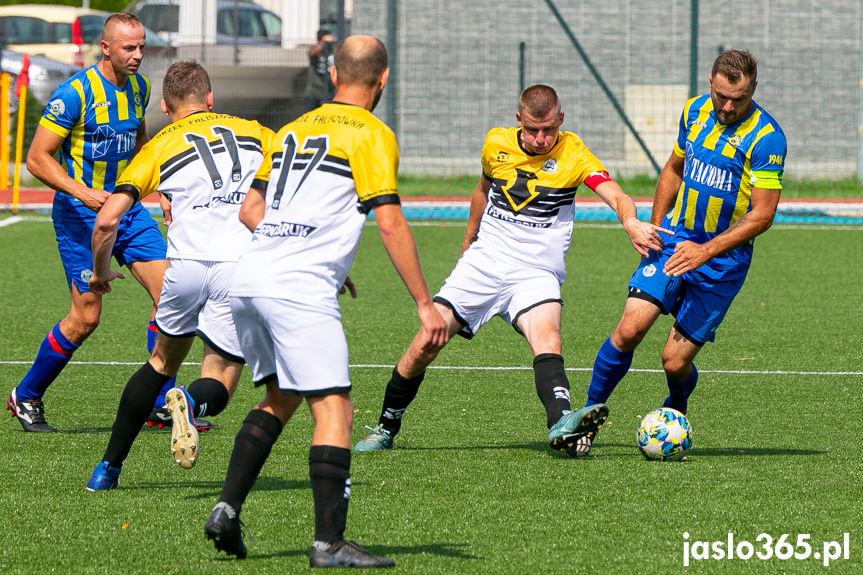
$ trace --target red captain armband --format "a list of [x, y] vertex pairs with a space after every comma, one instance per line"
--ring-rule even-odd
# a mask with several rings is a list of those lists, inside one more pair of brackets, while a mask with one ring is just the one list
[[607, 171], [596, 171], [588, 175], [584, 180], [584, 184], [588, 186], [591, 190], [596, 191], [596, 188], [601, 184], [610, 181], [615, 181], [609, 175]]

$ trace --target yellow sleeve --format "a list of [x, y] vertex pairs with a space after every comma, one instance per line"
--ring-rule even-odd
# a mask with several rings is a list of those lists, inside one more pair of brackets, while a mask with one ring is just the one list
[[263, 190], [267, 189], [270, 173], [272, 169], [272, 155], [275, 150], [276, 134], [268, 128], [260, 126], [261, 143], [263, 155], [263, 161], [255, 175], [251, 187]]
[[490, 180], [492, 173], [490, 151], [491, 146], [489, 145], [492, 132], [488, 132], [485, 139], [481, 152], [481, 159], [482, 171], [486, 178]]
[[578, 184], [580, 185], [592, 174], [599, 172], [607, 172], [606, 168], [603, 165], [582, 142], [580, 145], [580, 160], [579, 164], [582, 168]]
[[356, 149], [352, 152], [349, 160], [358, 196], [361, 203], [368, 208], [385, 203], [398, 203], [397, 186], [397, 176], [399, 161], [399, 152], [394, 134], [389, 128], [384, 126], [369, 132], [367, 136], [362, 138]]
[[119, 177], [113, 192], [128, 192], [132, 194], [136, 202], [156, 191], [160, 182], [160, 160], [158, 156], [158, 146], [153, 143], [157, 140], [150, 140], [132, 159]]

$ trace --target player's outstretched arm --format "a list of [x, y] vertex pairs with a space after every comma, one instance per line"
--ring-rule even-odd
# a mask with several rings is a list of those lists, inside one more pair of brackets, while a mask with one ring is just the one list
[[661, 232], [671, 234], [671, 232], [654, 224], [640, 221], [637, 216], [637, 209], [632, 199], [622, 190], [617, 182], [609, 179], [597, 185], [595, 191], [615, 212], [617, 218], [622, 225], [636, 251], [645, 258], [650, 250], [660, 251], [663, 246], [663, 241], [659, 233]]
[[489, 181], [482, 175], [472, 195], [469, 212], [469, 218], [461, 250], [462, 255], [477, 238], [481, 218], [487, 204], [487, 200], [491, 185]]
[[95, 218], [92, 237], [93, 267], [93, 273], [89, 281], [90, 291], [100, 295], [111, 292], [110, 282], [115, 279], [122, 279], [126, 277], [121, 273], [110, 269], [110, 265], [113, 248], [115, 244], [119, 222], [135, 203], [135, 199], [131, 193], [119, 191], [111, 194]]
[[673, 276], [679, 276], [702, 265], [714, 257], [718, 255], [748, 242], [771, 227], [775, 216], [781, 191], [773, 189], [752, 188], [750, 197], [751, 209], [725, 231], [703, 244], [699, 244], [688, 241], [682, 242], [675, 246], [675, 251], [665, 264], [663, 273]]
[[667, 213], [672, 209], [682, 182], [684, 163], [684, 158], [679, 156], [673, 151], [662, 170], [658, 179], [654, 195], [651, 217], [651, 223], [655, 225], [661, 225], [662, 221]]
[[68, 176], [65, 170], [54, 157], [63, 142], [63, 138], [40, 125], [37, 129], [31, 144], [26, 161], [27, 169], [36, 177], [46, 185], [58, 192], [68, 194], [84, 203], [86, 207], [94, 211], [98, 211], [107, 198], [109, 194], [103, 190], [92, 189]]
[[239, 219], [250, 231], [254, 232], [260, 222], [263, 218], [265, 212], [266, 192], [258, 188], [252, 187], [247, 193], [239, 213]]
[[429, 345], [441, 348], [449, 339], [448, 326], [435, 308], [420, 266], [414, 238], [399, 205], [395, 204], [383, 204], [373, 208], [383, 244], [397, 272], [417, 305], [417, 312]]

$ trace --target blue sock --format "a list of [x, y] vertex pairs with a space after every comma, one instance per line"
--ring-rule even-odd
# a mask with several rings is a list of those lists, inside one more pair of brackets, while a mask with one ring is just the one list
[[666, 377], [669, 390], [669, 395], [664, 402], [663, 407], [669, 407], [677, 410], [685, 414], [687, 409], [687, 402], [688, 398], [694, 390], [697, 384], [698, 372], [694, 364], [692, 364], [692, 371], [688, 378], [681, 382], [675, 382]]
[[56, 378], [68, 362], [79, 345], [71, 342], [61, 333], [58, 322], [49, 332], [43, 340], [33, 364], [16, 389], [16, 395], [19, 400], [28, 399], [38, 399], [42, 397], [49, 386]]
[[[160, 390], [155, 402], [154, 409], [155, 409], [165, 406], [165, 396], [167, 392], [175, 386], [176, 376], [174, 376], [164, 384], [164, 385]], [[157, 329], [154, 321], [149, 321], [147, 335], [147, 346], [148, 352], [152, 352], [155, 345], [157, 334]]]
[[611, 342], [609, 336], [600, 348], [595, 359], [591, 380], [588, 389], [588, 399], [585, 406], [606, 402], [616, 386], [626, 374], [630, 368], [633, 356], [633, 351], [625, 352], [617, 349]]

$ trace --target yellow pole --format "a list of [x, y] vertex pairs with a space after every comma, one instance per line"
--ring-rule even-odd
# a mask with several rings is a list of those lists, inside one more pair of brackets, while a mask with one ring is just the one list
[[17, 214], [19, 197], [20, 169], [21, 163], [23, 159], [23, 146], [26, 106], [27, 87], [26, 84], [20, 86], [17, 130], [15, 148], [15, 160], [13, 180], [12, 207], [13, 214]]
[[11, 75], [3, 72], [0, 76], [0, 190], [6, 190], [9, 186], [8, 178], [9, 156], [9, 122], [10, 118], [9, 111], [9, 93], [11, 81]]

